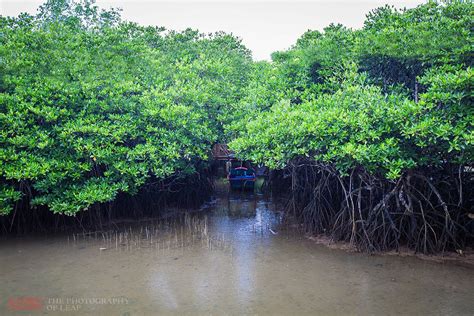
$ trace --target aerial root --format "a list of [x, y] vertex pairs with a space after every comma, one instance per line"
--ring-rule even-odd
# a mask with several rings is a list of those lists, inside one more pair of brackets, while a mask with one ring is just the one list
[[303, 160], [293, 162], [288, 172], [292, 172], [292, 190], [287, 208], [304, 226], [308, 234], [327, 234], [335, 241], [347, 241], [360, 250], [370, 252], [397, 249], [404, 245], [418, 252], [430, 253], [462, 249], [473, 242], [473, 221], [468, 216], [470, 207], [466, 202], [474, 200], [472, 192], [458, 192], [473, 185], [472, 175], [455, 172], [450, 174], [447, 169], [435, 174], [425, 170], [418, 170], [402, 175], [396, 182], [375, 176], [360, 168], [354, 168], [349, 175], [342, 176], [331, 166]]

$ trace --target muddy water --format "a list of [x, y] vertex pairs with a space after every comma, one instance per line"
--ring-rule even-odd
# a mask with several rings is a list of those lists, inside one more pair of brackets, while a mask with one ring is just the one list
[[183, 314], [239, 315], [244, 314], [275, 315], [345, 315], [474, 315], [474, 270], [465, 267], [427, 262], [412, 258], [370, 256], [328, 249], [305, 239], [282, 224], [282, 217], [270, 198], [246, 193], [230, 193], [221, 190], [214, 201], [200, 212], [159, 221], [117, 225], [115, 230], [44, 238], [7, 240], [0, 241], [0, 315], [80, 315], [87, 314], [110, 315], [152, 315]]

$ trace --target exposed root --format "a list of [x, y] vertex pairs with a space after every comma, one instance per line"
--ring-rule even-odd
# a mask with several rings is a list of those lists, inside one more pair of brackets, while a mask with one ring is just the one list
[[315, 235], [326, 234], [336, 241], [347, 241], [359, 250], [371, 252], [378, 251], [397, 250], [404, 246], [417, 252], [428, 253], [435, 253], [464, 248], [473, 244], [474, 221], [469, 217], [474, 200], [473, 192], [474, 175], [456, 166], [448, 166], [439, 170], [414, 170], [401, 176], [397, 181], [390, 181], [371, 174], [360, 168], [354, 168], [348, 176], [341, 176], [332, 166], [321, 164], [305, 159], [301, 159], [293, 162], [286, 172], [291, 174], [291, 194], [287, 207], [288, 211], [295, 215], [304, 225], [307, 233]]

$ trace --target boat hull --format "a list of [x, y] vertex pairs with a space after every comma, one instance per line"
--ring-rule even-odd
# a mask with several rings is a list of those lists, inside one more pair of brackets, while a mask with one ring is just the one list
[[231, 189], [236, 190], [240, 189], [243, 190], [253, 190], [255, 185], [255, 178], [250, 178], [246, 179], [229, 179], [229, 181]]

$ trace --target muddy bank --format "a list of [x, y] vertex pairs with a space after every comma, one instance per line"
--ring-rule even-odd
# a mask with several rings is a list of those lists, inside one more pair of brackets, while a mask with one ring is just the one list
[[[459, 252], [447, 252], [440, 254], [428, 255], [416, 252], [405, 247], [401, 247], [398, 251], [394, 250], [390, 251], [371, 253], [372, 256], [384, 256], [407, 257], [411, 257], [432, 262], [447, 264], [453, 264], [474, 269], [474, 249], [469, 248], [464, 251], [459, 250]], [[324, 235], [319, 235], [317, 236], [305, 236], [310, 240], [319, 245], [322, 245], [330, 249], [334, 249], [341, 250], [352, 253], [360, 252], [360, 250], [356, 247], [347, 242], [340, 241], [336, 242], [329, 237]]]

